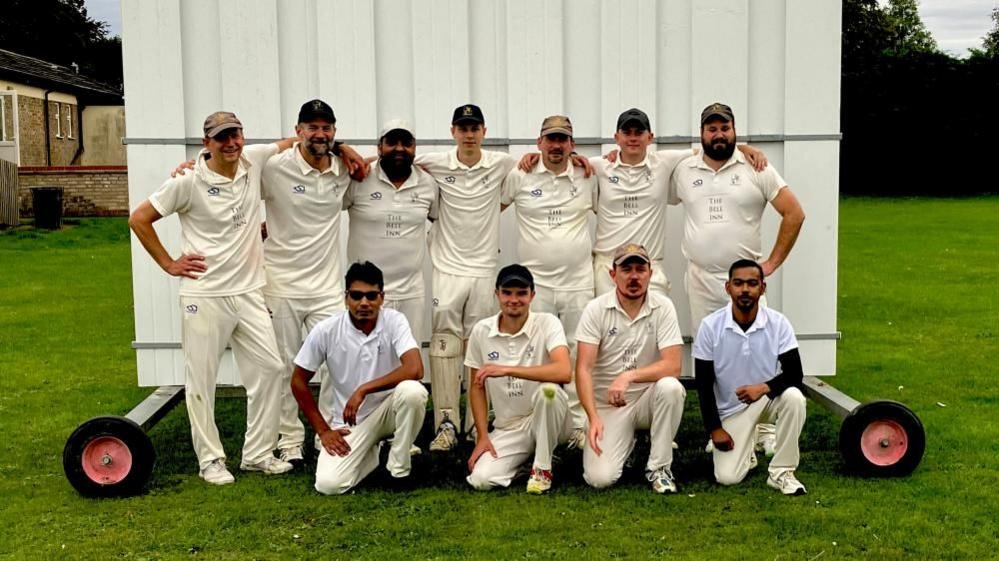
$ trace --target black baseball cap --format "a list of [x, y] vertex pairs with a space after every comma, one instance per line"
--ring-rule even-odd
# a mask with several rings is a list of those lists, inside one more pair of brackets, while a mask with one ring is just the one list
[[457, 107], [454, 111], [451, 124], [456, 125], [462, 123], [473, 123], [484, 124], [484, 117], [482, 111], [477, 105], [467, 104]]
[[720, 118], [727, 122], [734, 122], [734, 116], [731, 108], [727, 105], [717, 102], [715, 102], [705, 107], [701, 114], [701, 124], [702, 126], [712, 119], [716, 117]]
[[630, 125], [640, 127], [647, 131], [651, 131], [650, 121], [646, 113], [636, 108], [631, 108], [620, 114], [617, 121], [617, 130], [623, 130]]
[[318, 99], [314, 99], [303, 104], [299, 112], [297, 122], [302, 123], [308, 122], [317, 119], [325, 120], [331, 124], [335, 124], [336, 120], [333, 110], [328, 104], [323, 101]]
[[496, 288], [498, 289], [508, 287], [528, 288], [533, 291], [535, 287], [532, 273], [525, 266], [518, 264], [511, 264], [501, 269], [497, 275]]

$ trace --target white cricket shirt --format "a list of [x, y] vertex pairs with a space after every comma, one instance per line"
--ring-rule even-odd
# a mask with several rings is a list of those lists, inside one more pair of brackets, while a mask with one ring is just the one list
[[230, 296], [246, 293], [265, 286], [263, 246], [260, 233], [260, 220], [261, 174], [267, 159], [277, 151], [276, 144], [244, 146], [234, 179], [230, 179], [209, 169], [204, 157], [209, 152], [202, 150], [198, 155], [194, 171], [168, 180], [148, 198], [150, 203], [162, 217], [177, 213], [182, 229], [182, 253], [187, 254], [199, 254], [205, 257], [206, 270], [197, 280], [181, 277], [179, 295], [184, 296]]
[[[649, 291], [641, 309], [635, 319], [631, 319], [618, 303], [616, 289], [597, 297], [589, 302], [583, 312], [576, 331], [577, 342], [599, 345], [597, 357], [592, 373], [595, 400], [598, 407], [609, 407], [607, 400], [609, 387], [616, 377], [623, 372], [646, 366], [661, 359], [660, 350], [676, 345], [682, 345], [682, 339], [673, 303], [669, 298], [655, 291]], [[646, 382], [630, 384], [625, 397], [628, 404], [637, 399], [652, 383]]]
[[265, 201], [268, 238], [264, 243], [267, 283], [264, 292], [272, 296], [288, 298], [311, 298], [331, 296], [342, 290], [343, 274], [340, 236], [342, 199], [350, 181], [346, 168], [338, 158], [332, 158], [330, 167], [321, 172], [305, 162], [297, 142], [292, 148], [270, 158], [264, 168], [263, 181], [263, 197]]
[[593, 289], [592, 246], [588, 225], [588, 216], [596, 210], [597, 182], [595, 175], [587, 179], [570, 164], [564, 172], [556, 175], [539, 162], [529, 174], [514, 168], [503, 183], [501, 202], [505, 205], [515, 204], [518, 229], [518, 248], [519, 262], [531, 271], [537, 285], [565, 290]]
[[[477, 369], [489, 364], [525, 367], [539, 366], [551, 362], [550, 353], [558, 347], [567, 347], [566, 337], [560, 321], [552, 314], [531, 311], [522, 329], [514, 334], [499, 332], [499, 314], [482, 319], [473, 328], [469, 338], [465, 361], [466, 366]], [[491, 377], [486, 380], [486, 389], [495, 412], [494, 427], [501, 428], [513, 426], [533, 411], [532, 397], [542, 382], [509, 376]]]
[[692, 348], [692, 358], [714, 362], [715, 377], [714, 394], [720, 418], [725, 418], [748, 407], [737, 398], [735, 391], [740, 386], [767, 382], [778, 374], [778, 355], [799, 347], [791, 324], [783, 314], [765, 306], [761, 306], [753, 324], [744, 332], [734, 320], [731, 303], [707, 316], [702, 321]]
[[725, 273], [734, 261], [743, 258], [759, 261], [762, 257], [760, 222], [762, 215], [768, 202], [772, 201], [787, 184], [770, 164], [763, 171], [757, 172], [748, 162], [740, 151], [736, 150], [731, 158], [716, 172], [705, 163], [701, 155], [688, 157], [678, 166], [671, 181], [670, 204], [683, 203], [685, 212], [684, 234], [681, 246], [683, 255], [689, 260], [710, 273]]
[[423, 298], [425, 291], [423, 274], [427, 253], [427, 238], [428, 218], [437, 219], [438, 187], [432, 176], [413, 165], [410, 177], [397, 189], [377, 162], [363, 182], [353, 182], [343, 200], [349, 216], [348, 262], [370, 261], [380, 268], [384, 275], [386, 297], [394, 299]]
[[642, 162], [634, 166], [623, 163], [620, 157], [612, 164], [601, 157], [591, 158], [590, 162], [595, 170], [599, 186], [597, 213], [596, 239], [593, 250], [595, 254], [611, 257], [616, 248], [627, 243], [634, 242], [644, 245], [653, 261], [662, 261], [665, 254], [667, 207], [670, 177], [679, 162], [692, 154], [692, 150], [666, 150], [647, 154]]
[[[382, 307], [375, 328], [368, 336], [353, 325], [348, 310], [341, 311], [317, 324], [309, 334], [294, 361], [296, 365], [314, 373], [325, 361], [330, 373], [321, 381], [318, 404], [319, 410], [332, 429], [344, 427], [343, 410], [352, 393], [361, 385], [389, 373], [401, 364], [401, 356], [409, 349], [419, 349], [404, 315], [396, 310]], [[367, 395], [357, 413], [358, 425], [388, 397], [391, 389]]]
[[431, 232], [430, 255], [434, 268], [448, 274], [471, 277], [490, 278], [496, 274], [499, 248], [500, 193], [502, 182], [515, 165], [514, 159], [506, 153], [483, 150], [479, 162], [470, 167], [459, 162], [456, 148], [449, 151], [417, 155], [416, 164], [425, 167], [437, 182], [439, 189], [439, 218]]

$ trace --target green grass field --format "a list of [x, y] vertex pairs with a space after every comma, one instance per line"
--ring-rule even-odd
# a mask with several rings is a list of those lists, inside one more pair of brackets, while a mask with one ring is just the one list
[[[765, 470], [759, 468], [740, 486], [723, 489], [711, 482], [710, 457], [699, 450], [705, 441], [691, 393], [674, 469], [684, 486], [679, 496], [653, 496], [635, 471], [613, 490], [593, 491], [580, 482], [578, 455], [562, 458], [553, 495], [529, 498], [518, 481], [513, 489], [484, 494], [471, 491], [461, 480], [464, 457], [418, 459], [413, 470], [420, 483], [397, 488], [381, 474], [344, 497], [321, 497], [314, 492], [309, 471], [277, 478], [238, 473], [235, 486], [211, 488], [198, 478], [185, 413], [181, 405], [150, 433], [159, 457], [147, 495], [126, 499], [92, 500], [81, 498], [65, 480], [60, 460], [65, 440], [78, 424], [95, 415], [125, 413], [149, 392], [136, 387], [128, 233], [124, 219], [81, 220], [57, 233], [41, 233], [25, 228], [0, 233], [0, 559], [394, 559], [398, 558], [579, 559], [999, 559], [999, 390], [994, 362], [999, 350], [999, 197], [958, 200], [845, 199], [840, 206], [839, 326], [842, 332], [835, 385], [861, 401], [881, 397], [905, 401], [925, 423], [928, 442], [924, 461], [910, 478], [867, 481], [844, 475], [836, 447], [838, 420], [810, 403], [799, 476], [811, 492], [806, 497], [786, 498], [765, 486]], [[231, 465], [237, 465], [244, 419], [243, 402], [224, 399], [217, 410]]]

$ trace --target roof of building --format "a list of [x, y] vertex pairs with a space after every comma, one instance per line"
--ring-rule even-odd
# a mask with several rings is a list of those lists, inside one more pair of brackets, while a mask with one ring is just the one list
[[0, 77], [32, 86], [45, 88], [76, 95], [89, 103], [98, 103], [112, 105], [123, 105], [123, 94], [120, 88], [78, 74], [73, 68], [62, 66], [43, 60], [0, 49]]

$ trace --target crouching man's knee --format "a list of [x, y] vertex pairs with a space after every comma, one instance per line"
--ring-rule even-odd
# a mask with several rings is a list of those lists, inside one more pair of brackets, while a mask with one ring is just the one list
[[400, 406], [423, 408], [426, 406], [428, 395], [426, 388], [419, 381], [411, 380], [405, 380], [397, 384], [394, 389], [393, 398]]
[[351, 479], [344, 474], [316, 473], [315, 489], [321, 494], [326, 495], [338, 495], [343, 494], [350, 490], [353, 486]]

